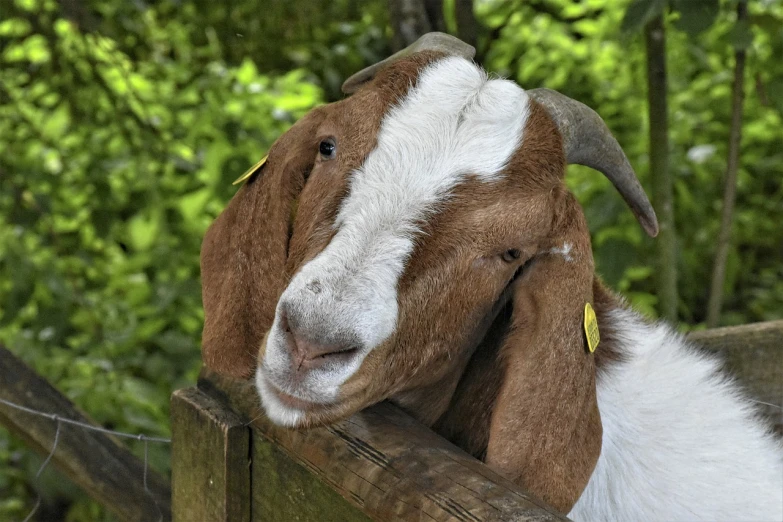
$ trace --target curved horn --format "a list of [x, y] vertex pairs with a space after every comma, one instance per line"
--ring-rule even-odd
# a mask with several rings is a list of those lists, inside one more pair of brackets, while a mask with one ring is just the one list
[[582, 103], [550, 89], [540, 88], [526, 91], [532, 98], [544, 106], [562, 134], [567, 163], [585, 165], [601, 172], [610, 180], [626, 202], [647, 234], [654, 237], [658, 234], [658, 224], [655, 212], [622, 149], [600, 116], [594, 111]]
[[428, 50], [439, 51], [452, 55], [461, 56], [470, 60], [475, 56], [475, 48], [455, 37], [441, 32], [430, 32], [422, 36], [412, 44], [389, 57], [350, 76], [342, 85], [342, 91], [346, 94], [350, 94], [356, 91], [363, 84], [373, 78], [378, 71], [397, 60], [416, 52]]

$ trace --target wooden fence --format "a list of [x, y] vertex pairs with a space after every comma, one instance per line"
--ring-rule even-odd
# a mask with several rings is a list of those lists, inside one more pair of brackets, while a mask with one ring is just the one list
[[[146, 489], [143, 482], [144, 463], [109, 435], [61, 425], [56, 452], [51, 452], [57, 433], [57, 422], [0, 404], [0, 422], [42, 455], [52, 454], [52, 463], [94, 498], [125, 521], [175, 520], [184, 522], [313, 521], [396, 520], [460, 521], [509, 520], [533, 522], [567, 519], [391, 405], [383, 402], [335, 425], [303, 431], [286, 430], [271, 424], [263, 415], [252, 383], [232, 380], [204, 371], [196, 387], [175, 391], [171, 404], [172, 450], [172, 482], [148, 469]], [[783, 434], [783, 320], [695, 333], [691, 337], [725, 358], [728, 366]], [[89, 419], [51, 386], [0, 345], [0, 398], [33, 410], [56, 413], [60, 418], [89, 423]]]
[[[232, 380], [204, 371], [196, 387], [177, 391], [172, 396], [172, 508], [175, 521], [351, 521], [366, 520], [461, 521], [508, 520], [538, 522], [567, 519], [386, 402], [370, 408], [334, 426], [300, 431], [285, 430], [270, 423], [263, 415], [252, 383]], [[733, 372], [783, 433], [783, 320], [695, 333], [690, 336], [711, 351], [720, 352]]]

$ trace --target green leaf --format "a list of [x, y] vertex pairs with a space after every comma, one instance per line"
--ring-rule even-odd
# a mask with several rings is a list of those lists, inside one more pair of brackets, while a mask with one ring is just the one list
[[764, 31], [771, 37], [780, 34], [783, 29], [783, 17], [775, 15], [771, 13], [762, 13], [764, 14], [752, 15], [749, 17], [750, 23]]
[[169, 322], [169, 318], [150, 318], [139, 323], [135, 330], [134, 335], [135, 339], [139, 342], [145, 341], [154, 335], [162, 331], [166, 327]]
[[52, 140], [56, 140], [65, 133], [70, 123], [70, 116], [68, 104], [62, 103], [55, 109], [48, 113], [47, 117], [42, 126], [43, 135]]
[[17, 7], [23, 10], [31, 12], [36, 10], [41, 7], [41, 0], [15, 0], [14, 4], [15, 3]]
[[621, 30], [625, 33], [635, 33], [641, 30], [649, 21], [662, 14], [666, 5], [666, 0], [634, 0], [626, 11], [621, 24]]
[[130, 243], [136, 250], [143, 251], [147, 250], [152, 247], [156, 240], [160, 231], [162, 218], [161, 212], [157, 211], [144, 210], [135, 216], [129, 221], [127, 229]]
[[7, 37], [19, 37], [27, 35], [31, 30], [31, 24], [26, 20], [19, 18], [12, 18], [1, 22], [0, 23], [0, 36]]
[[779, 112], [783, 115], [783, 75], [776, 77], [767, 83], [766, 90], [768, 96]]
[[6, 60], [10, 62], [28, 61], [32, 63], [43, 63], [48, 62], [50, 58], [50, 54], [46, 39], [42, 35], [34, 34], [25, 39], [21, 43], [7, 46], [3, 55]]
[[240, 67], [236, 70], [236, 77], [238, 82], [244, 85], [247, 85], [257, 78], [258, 74], [256, 66], [254, 62], [248, 58], [245, 58], [242, 63]]
[[693, 36], [707, 29], [715, 22], [720, 10], [720, 4], [719, 0], [672, 0], [672, 8], [680, 14], [679, 19], [675, 22], [675, 26]]
[[184, 219], [189, 222], [196, 220], [199, 216], [211, 195], [212, 195], [212, 191], [208, 188], [204, 188], [182, 196], [178, 204], [179, 209]]

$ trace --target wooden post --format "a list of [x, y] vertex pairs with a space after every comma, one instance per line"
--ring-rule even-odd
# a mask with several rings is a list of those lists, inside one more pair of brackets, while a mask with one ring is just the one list
[[172, 448], [172, 508], [175, 522], [250, 522], [250, 429], [238, 416], [215, 400], [195, 388], [174, 391], [171, 402]]
[[777, 431], [783, 434], [783, 320], [712, 329], [691, 333], [688, 338], [724, 358], [726, 369], [741, 382], [753, 399], [758, 400], [759, 409], [771, 419]]
[[[91, 496], [125, 522], [152, 522], [171, 519], [170, 492], [168, 481], [152, 470], [147, 470], [147, 491], [144, 485], [144, 463], [111, 436], [60, 422], [58, 442], [52, 461], [56, 467]], [[95, 424], [82, 413], [65, 397], [5, 348], [0, 345], [0, 397], [22, 406], [88, 424]], [[21, 438], [30, 447], [43, 456], [50, 453], [58, 427], [56, 421], [0, 404], [0, 422]]]

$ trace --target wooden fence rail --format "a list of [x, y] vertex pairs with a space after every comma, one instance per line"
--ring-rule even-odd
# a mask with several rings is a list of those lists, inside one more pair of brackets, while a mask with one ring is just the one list
[[[124, 522], [151, 522], [171, 519], [170, 490], [168, 480], [152, 470], [147, 469], [147, 490], [144, 489], [144, 464], [113, 437], [99, 432], [85, 430], [77, 426], [60, 423], [57, 447], [51, 462], [63, 473]], [[81, 412], [64, 396], [0, 344], [0, 398], [34, 410], [53, 413], [63, 418], [94, 425], [92, 421]], [[19, 410], [0, 403], [0, 423], [22, 439], [28, 446], [44, 456], [49, 455], [58, 429], [56, 421]]]
[[[253, 383], [221, 377], [205, 370], [197, 388], [175, 391], [172, 401], [173, 446], [172, 451], [172, 490], [175, 521], [197, 520], [197, 516], [210, 513], [209, 521], [290, 520], [341, 522], [376, 520], [479, 521], [487, 520], [557, 521], [566, 519], [475, 459], [388, 403], [373, 406], [336, 425], [300, 431], [288, 430], [274, 425], [261, 414]], [[241, 413], [239, 418], [222, 416], [226, 407]], [[216, 494], [216, 500], [204, 492]]]
[[783, 320], [755, 323], [739, 326], [718, 328], [689, 334], [689, 338], [710, 351], [719, 354], [725, 361], [726, 368], [746, 389], [750, 396], [759, 402], [759, 408], [771, 421], [779, 434], [783, 434], [783, 357]]
[[[172, 398], [172, 500], [175, 521], [269, 521], [449, 520], [477, 522], [487, 520], [548, 521], [568, 520], [391, 405], [383, 403], [367, 409], [334, 426], [298, 431], [283, 429], [272, 424], [262, 415], [252, 383], [228, 379], [204, 370], [197, 387], [176, 391]], [[690, 337], [726, 360], [727, 366], [758, 401], [781, 430], [783, 419], [783, 321], [698, 332]]]

